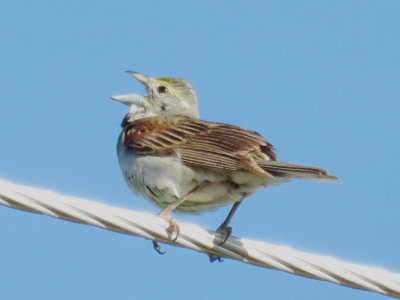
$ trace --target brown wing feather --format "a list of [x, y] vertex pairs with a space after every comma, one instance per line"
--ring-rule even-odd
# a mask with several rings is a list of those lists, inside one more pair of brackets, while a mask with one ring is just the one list
[[197, 119], [177, 116], [171, 117], [152, 117], [140, 119], [130, 123], [126, 124], [124, 132], [124, 145], [129, 149], [140, 155], [168, 155], [175, 154], [179, 155], [183, 163], [197, 167], [216, 168], [230, 170], [246, 170], [261, 174], [268, 176], [267, 172], [258, 167], [254, 160], [276, 160], [276, 156], [272, 145], [263, 139], [258, 133], [246, 130], [239, 127], [226, 124], [210, 122]]

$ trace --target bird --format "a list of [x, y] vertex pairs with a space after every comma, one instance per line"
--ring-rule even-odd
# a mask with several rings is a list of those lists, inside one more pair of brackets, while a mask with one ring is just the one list
[[[121, 123], [122, 129], [117, 142], [117, 155], [122, 174], [127, 184], [133, 192], [149, 200], [157, 206], [162, 208], [160, 215], [169, 222], [168, 234], [172, 240], [176, 240], [179, 234], [179, 225], [171, 216], [172, 211], [195, 214], [232, 204], [232, 207], [223, 223], [218, 227], [217, 232], [221, 234], [221, 245], [226, 242], [232, 232], [230, 221], [244, 199], [261, 188], [295, 179], [301, 179], [331, 182], [337, 181], [336, 177], [331, 175], [324, 169], [306, 165], [289, 163], [278, 161], [274, 146], [259, 133], [233, 125], [200, 119], [197, 95], [192, 85], [184, 79], [169, 77], [153, 77], [137, 72], [129, 71], [127, 72], [145, 86], [147, 95], [130, 94], [113, 96], [112, 99], [129, 106], [129, 110]], [[161, 254], [157, 242], [153, 241], [154, 248]], [[210, 260], [220, 259], [210, 255]]]

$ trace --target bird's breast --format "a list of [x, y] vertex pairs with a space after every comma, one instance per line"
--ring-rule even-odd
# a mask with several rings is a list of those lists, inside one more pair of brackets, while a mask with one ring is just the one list
[[[224, 170], [191, 167], [183, 164], [178, 155], [168, 156], [139, 155], [125, 147], [120, 136], [117, 148], [119, 162], [123, 176], [129, 187], [136, 193], [150, 200], [155, 204], [161, 207], [165, 207], [184, 196], [189, 195], [186, 201], [176, 208], [177, 211], [196, 213], [217, 208], [239, 200], [255, 191], [266, 183], [264, 177], [260, 177], [254, 174], [249, 174], [245, 172], [231, 172]], [[197, 190], [195, 190], [197, 186], [202, 186]], [[196, 192], [191, 193], [192, 189]]]
[[195, 175], [192, 169], [186, 166], [175, 156], [162, 156], [138, 155], [123, 146], [121, 135], [117, 147], [118, 159], [122, 173], [129, 186], [137, 193], [141, 194], [147, 198], [161, 197], [159, 195], [164, 195], [160, 201], [172, 202], [181, 196], [185, 192], [186, 188], [190, 188]]

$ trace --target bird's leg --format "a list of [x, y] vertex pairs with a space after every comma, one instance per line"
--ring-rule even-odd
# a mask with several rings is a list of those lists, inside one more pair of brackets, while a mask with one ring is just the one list
[[[229, 224], [235, 213], [239, 207], [243, 199], [234, 203], [228, 214], [228, 215], [224, 221], [218, 228], [216, 232], [221, 234], [223, 236], [222, 240], [223, 241], [219, 244], [222, 245], [227, 241], [230, 236], [232, 232], [232, 228], [229, 225]], [[224, 260], [221, 256], [217, 256], [209, 254], [209, 260], [210, 262], [214, 262], [217, 260], [221, 262]]]
[[221, 241], [220, 245], [223, 245], [227, 240], [230, 236], [232, 232], [232, 228], [229, 225], [229, 224], [235, 213], [239, 207], [242, 202], [242, 200], [235, 202], [229, 212], [228, 215], [222, 224], [218, 227], [217, 232], [223, 235], [222, 242]]
[[[203, 184], [198, 185], [182, 197], [178, 199], [169, 205], [163, 210], [161, 211], [160, 216], [167, 220], [169, 222], [169, 226], [167, 229], [167, 233], [169, 237], [172, 241], [176, 241], [179, 236], [179, 226], [177, 222], [171, 217], [171, 212], [174, 210], [194, 193], [205, 186], [206, 183], [201, 183]], [[176, 237], [172, 238], [174, 233]]]

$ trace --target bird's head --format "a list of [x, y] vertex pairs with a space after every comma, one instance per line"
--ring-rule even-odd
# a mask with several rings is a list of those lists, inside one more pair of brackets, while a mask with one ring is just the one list
[[147, 92], [147, 96], [143, 96], [132, 94], [117, 96], [111, 98], [130, 106], [130, 114], [136, 119], [151, 116], [156, 116], [179, 115], [198, 118], [199, 116], [197, 97], [196, 93], [190, 83], [182, 79], [165, 77], [161, 78], [152, 77], [136, 72], [129, 71], [128, 73], [135, 78], [145, 86]]

